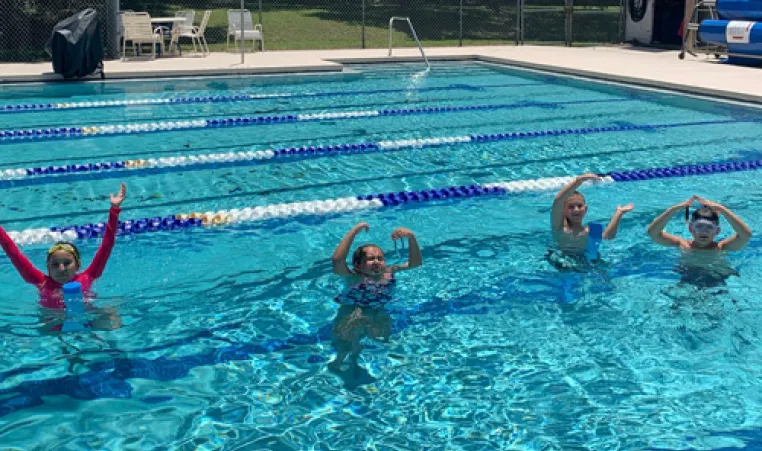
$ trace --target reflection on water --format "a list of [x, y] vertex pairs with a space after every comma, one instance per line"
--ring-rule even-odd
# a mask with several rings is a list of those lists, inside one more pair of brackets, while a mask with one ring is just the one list
[[[0, 444], [22, 449], [478, 449], [573, 450], [712, 449], [755, 444], [752, 431], [762, 427], [762, 382], [759, 293], [762, 275], [758, 242], [728, 258], [727, 267], [679, 262], [677, 253], [654, 246], [644, 231], [667, 201], [695, 191], [696, 177], [605, 185], [589, 190], [590, 220], [602, 220], [623, 198], [636, 203], [636, 211], [627, 216], [616, 239], [600, 248], [600, 259], [566, 267], [544, 259], [550, 239], [547, 222], [554, 192], [442, 201], [362, 212], [362, 220], [373, 224], [368, 242], [389, 240], [381, 231], [404, 225], [418, 231], [426, 265], [402, 276], [399, 290], [384, 311], [355, 313], [333, 303], [340, 284], [331, 274], [330, 249], [359, 218], [355, 214], [299, 218], [190, 231], [120, 237], [97, 292], [122, 299], [99, 298], [89, 322], [104, 318], [105, 324], [77, 334], [50, 333], [61, 318], [40, 314], [26, 287], [6, 260], [0, 260]], [[134, 217], [168, 214], [166, 209], [208, 210], [464, 184], [671, 165], [730, 155], [759, 136], [758, 124], [538, 139], [398, 152], [129, 178], [138, 198], [163, 197], [162, 203], [135, 204]], [[570, 107], [368, 120], [262, 128], [167, 132], [157, 142], [138, 136], [60, 141], [56, 153], [80, 152], [90, 161], [101, 148], [174, 152], [194, 138], [192, 149], [233, 145], [270, 146], [287, 137], [291, 146], [399, 138], [607, 126], [613, 121], [640, 123], [714, 119], [725, 113], [721, 108], [698, 110], [651, 102], [645, 93], [636, 104], [615, 101], [572, 111]], [[441, 93], [409, 92], [410, 98], [443, 105], [623, 97], [623, 93], [560, 84], [492, 89], [474, 86], [517, 84], [528, 79], [479, 68], [465, 77], [457, 64], [422, 74], [418, 63], [366, 74], [351, 89], [395, 89], [458, 86], [457, 102]], [[79, 223], [99, 190], [97, 180], [4, 191], [7, 215], [14, 208]], [[752, 193], [737, 198], [755, 184], [757, 175], [751, 172], [706, 176], [700, 183], [759, 229]], [[354, 369], [342, 364], [332, 373], [326, 366], [336, 356], [334, 328], [347, 343], [359, 337], [363, 348]], [[6, 158], [48, 159], [50, 148], [19, 140]], [[331, 109], [346, 108], [337, 96], [299, 102], [299, 108]], [[313, 83], [299, 87], [271, 86], [272, 92], [336, 91], [344, 88]], [[400, 100], [387, 97], [352, 98], [358, 105], [374, 109]], [[30, 259], [44, 262], [46, 249], [31, 247]], [[258, 88], [229, 78], [226, 89]], [[148, 108], [141, 112], [161, 118], [164, 110]], [[699, 266], [711, 274], [688, 280]], [[227, 105], [214, 103], [215, 111], [202, 114], [223, 114]], [[96, 241], [83, 244], [84, 252], [96, 252]], [[468, 89], [478, 90], [479, 98], [462, 95]], [[165, 91], [160, 82], [146, 90]]]
[[732, 276], [739, 276], [739, 274], [730, 264], [727, 260], [723, 252], [716, 251], [693, 251], [689, 252], [681, 252], [680, 258], [675, 270], [681, 277], [681, 282], [689, 284], [701, 288], [711, 288], [725, 286], [728, 278]]

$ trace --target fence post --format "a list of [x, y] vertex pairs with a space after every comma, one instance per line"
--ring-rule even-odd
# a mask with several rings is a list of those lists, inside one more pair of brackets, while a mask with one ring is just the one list
[[463, 47], [463, 0], [460, 0], [459, 13], [459, 47]]
[[107, 0], [105, 12], [106, 16], [105, 25], [106, 23], [106, 38], [107, 56], [114, 58], [119, 58], [119, 37], [122, 31], [118, 29], [118, 16], [120, 8], [120, 0]]
[[522, 46], [524, 42], [522, 18], [523, 10], [522, 6], [523, 4], [523, 0], [516, 0], [516, 36], [515, 40], [517, 47], [521, 42]]
[[239, 42], [241, 47], [240, 54], [240, 65], [244, 65], [245, 61], [245, 57], [244, 53], [245, 49], [244, 31], [243, 30], [244, 22], [244, 18], [245, 0], [240, 0], [240, 28], [241, 38]]
[[361, 44], [361, 48], [364, 49], [366, 48], [366, 5], [365, 0], [361, 0], [362, 6], [362, 21]]
[[626, 0], [620, 0], [620, 10], [619, 33], [619, 42], [621, 43], [625, 41], [626, 13], [627, 4]]
[[566, 18], [565, 22], [566, 24], [565, 43], [566, 47], [571, 47], [572, 41], [572, 14], [574, 14], [574, 0], [565, 0], [564, 10]]

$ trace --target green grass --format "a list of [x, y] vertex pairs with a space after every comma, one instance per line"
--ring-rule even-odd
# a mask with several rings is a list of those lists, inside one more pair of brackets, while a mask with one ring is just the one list
[[[292, 5], [266, 8], [263, 12], [263, 26], [266, 50], [357, 49], [362, 47], [362, 20], [360, 8], [330, 0], [321, 3], [316, 0], [319, 6]], [[381, 1], [369, 6], [365, 20], [365, 48], [388, 48], [388, 19], [393, 15], [409, 15], [424, 46], [429, 47], [455, 46], [459, 45], [460, 17], [457, 2], [421, 1], [416, 1], [417, 7], [406, 12]], [[497, 9], [481, 6], [465, 6], [463, 13], [463, 45], [512, 45], [516, 38], [516, 11], [513, 6], [504, 4]], [[574, 9], [591, 9], [607, 11], [612, 14], [574, 15], [574, 44], [607, 43], [618, 42], [619, 7], [599, 4], [604, 0], [587, 0], [591, 5]], [[31, 61], [48, 59], [42, 48], [52, 25], [39, 23], [39, 18], [22, 16], [13, 21], [23, 26], [22, 30], [45, 30], [31, 33], [23, 39], [0, 45], [0, 61]], [[524, 36], [526, 43], [558, 43], [564, 41], [564, 14], [561, 7], [557, 12], [531, 14], [525, 15]], [[227, 11], [229, 0], [205, 0], [213, 12], [205, 34], [212, 51], [226, 51]], [[178, 10], [189, 9], [203, 3], [196, 0], [121, 0], [121, 8], [147, 12], [154, 16], [172, 16]], [[396, 22], [393, 34], [394, 47], [416, 47], [406, 23]], [[196, 26], [203, 16], [203, 9], [196, 9]], [[253, 10], [253, 20], [258, 23], [258, 12]], [[187, 50], [189, 43], [183, 39], [183, 48]]]
[[[362, 47], [362, 26], [359, 22], [326, 18], [326, 10], [316, 9], [264, 11], [262, 19], [266, 50], [354, 49]], [[491, 23], [482, 23], [482, 30], [473, 21], [464, 24], [464, 34], [463, 45], [510, 45], [515, 43], [516, 29], [514, 11], [508, 11], [503, 17], [493, 18]], [[617, 42], [617, 31], [618, 9], [610, 9], [611, 15], [575, 16], [575, 39], [581, 43]], [[537, 14], [528, 18], [525, 39], [529, 42], [555, 42], [564, 40], [563, 16]], [[443, 20], [437, 24], [429, 24], [422, 20], [414, 24], [424, 47], [458, 46], [458, 24], [448, 24]], [[213, 11], [206, 34], [210, 47], [214, 51], [226, 50], [227, 9], [218, 9]], [[388, 48], [388, 25], [383, 21], [368, 20], [365, 26], [365, 48]], [[415, 47], [416, 43], [407, 29], [407, 24], [401, 22], [394, 25], [393, 38], [394, 47]], [[203, 12], [197, 11], [197, 23]], [[253, 18], [256, 23], [258, 18], [255, 12]]]
[[[266, 50], [355, 49], [362, 48], [362, 23], [361, 8], [352, 2], [335, 0], [285, 1], [276, 6], [266, 3], [262, 18]], [[455, 46], [459, 45], [460, 13], [458, 2], [434, 0], [416, 0], [409, 10], [400, 9], [398, 2], [378, 1], [368, 3], [365, 20], [365, 48], [388, 48], [388, 21], [391, 16], [410, 16], [424, 47]], [[511, 45], [516, 39], [516, 9], [512, 2], [503, 3], [499, 8], [465, 3], [463, 11], [463, 45]], [[618, 0], [580, 0], [575, 10], [593, 10], [610, 12], [612, 14], [574, 15], [574, 41], [581, 43], [618, 42], [620, 37], [618, 28], [619, 14]], [[530, 14], [525, 18], [525, 42], [563, 42], [565, 25], [562, 0], [535, 1], [526, 8], [546, 8], [556, 6], [557, 12]], [[213, 12], [205, 35], [213, 51], [225, 51], [226, 45], [228, 3], [216, 0], [207, 0]], [[143, 8], [153, 15], [174, 15], [175, 11], [190, 8], [198, 4], [198, 0], [174, 0], [167, 2], [152, 0], [122, 0], [122, 7], [126, 8], [135, 2], [134, 9]], [[394, 47], [412, 47], [416, 45], [405, 23], [396, 22], [393, 34]], [[196, 9], [196, 24], [200, 21], [203, 11]], [[258, 22], [258, 11], [252, 9], [253, 22]]]
[[[354, 49], [362, 47], [362, 25], [353, 21], [335, 20], [324, 18], [326, 11], [319, 9], [301, 9], [297, 10], [282, 10], [264, 11], [262, 20], [266, 50]], [[205, 35], [212, 51], [221, 51], [226, 49], [227, 20], [227, 9], [215, 9], [212, 14]], [[365, 40], [366, 48], [388, 48], [388, 26], [366, 25], [365, 32]], [[458, 31], [457, 27], [446, 33], [437, 33], [441, 36], [427, 39], [424, 31], [418, 30], [423, 45], [428, 47], [437, 46], [457, 46], [459, 42], [457, 37]], [[466, 37], [463, 41], [463, 45], [504, 45], [514, 43], [512, 28], [505, 33], [505, 37]], [[415, 47], [416, 43], [408, 31], [403, 28], [404, 23], [397, 23], [393, 32], [394, 47]], [[171, 6], [166, 13], [172, 15], [183, 6]], [[196, 24], [200, 21], [204, 11], [196, 10]], [[258, 22], [257, 13], [253, 12], [253, 21]]]

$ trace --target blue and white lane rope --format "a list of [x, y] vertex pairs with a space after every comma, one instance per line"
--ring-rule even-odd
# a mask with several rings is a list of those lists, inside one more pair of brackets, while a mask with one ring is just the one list
[[0, 130], [0, 142], [5, 142], [31, 139], [36, 140], [66, 139], [98, 136], [160, 132], [165, 131], [201, 129], [240, 126], [246, 126], [330, 120], [343, 120], [374, 117], [404, 116], [472, 111], [486, 111], [535, 107], [540, 108], [552, 108], [569, 105], [636, 101], [636, 99], [599, 99], [593, 100], [554, 102], [520, 102], [503, 104], [433, 107], [402, 109], [366, 110], [339, 112], [272, 116], [259, 116], [212, 119], [200, 119], [180, 121], [165, 121], [116, 125], [63, 127], [36, 129]]
[[0, 180], [19, 180], [45, 176], [53, 176], [67, 174], [107, 172], [117, 170], [136, 170], [157, 168], [200, 167], [234, 163], [244, 164], [272, 160], [303, 157], [324, 157], [328, 155], [385, 152], [408, 149], [427, 148], [469, 143], [482, 143], [553, 136], [578, 135], [613, 132], [650, 130], [701, 125], [747, 122], [752, 120], [730, 120], [728, 121], [709, 121], [663, 124], [630, 125], [603, 127], [500, 133], [455, 136], [346, 144], [309, 146], [253, 151], [164, 157], [155, 159], [134, 159], [106, 162], [0, 170]]
[[[248, 222], [307, 215], [324, 215], [366, 210], [453, 198], [467, 198], [557, 190], [569, 183], [575, 177], [558, 177], [532, 180], [524, 180], [465, 186], [454, 186], [438, 189], [375, 194], [335, 199], [298, 202], [201, 213], [196, 212], [176, 214], [169, 216], [120, 221], [118, 234], [132, 234]], [[745, 171], [762, 169], [762, 160], [740, 161], [702, 164], [605, 173], [600, 175], [602, 180], [596, 183], [611, 183]], [[64, 240], [84, 239], [102, 236], [105, 229], [105, 222], [72, 226], [31, 229], [8, 233], [18, 245], [44, 244]]]
[[39, 112], [55, 110], [106, 108], [133, 106], [187, 104], [222, 102], [235, 102], [280, 99], [289, 99], [369, 95], [401, 93], [451, 91], [476, 91], [493, 88], [538, 86], [543, 83], [533, 82], [522, 83], [482, 85], [454, 84], [448, 86], [423, 88], [382, 89], [353, 91], [286, 93], [254, 94], [238, 93], [225, 95], [160, 98], [82, 102], [68, 102], [0, 105], [0, 113], [29, 112]]

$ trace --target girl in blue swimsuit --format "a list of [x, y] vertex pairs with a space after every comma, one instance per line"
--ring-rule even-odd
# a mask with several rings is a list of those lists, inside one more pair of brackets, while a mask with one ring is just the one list
[[392, 299], [396, 281], [394, 274], [398, 271], [411, 269], [420, 266], [422, 262], [421, 252], [414, 233], [406, 228], [398, 228], [392, 234], [392, 239], [409, 238], [409, 258], [407, 264], [387, 266], [383, 251], [377, 245], [369, 244], [358, 247], [352, 257], [352, 270], [348, 266], [346, 260], [355, 237], [363, 230], [369, 231], [369, 224], [360, 222], [350, 230], [336, 248], [332, 257], [334, 273], [344, 278], [347, 287], [334, 300], [341, 305], [334, 321], [333, 334], [333, 343], [338, 355], [329, 365], [329, 369], [338, 371], [347, 356], [351, 356], [351, 365], [356, 368], [359, 354], [362, 349], [361, 339], [367, 337], [387, 341], [391, 333], [391, 319], [384, 308]]

